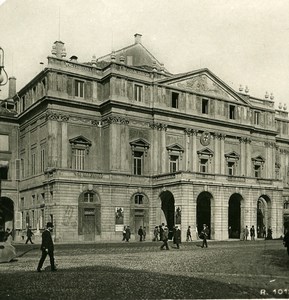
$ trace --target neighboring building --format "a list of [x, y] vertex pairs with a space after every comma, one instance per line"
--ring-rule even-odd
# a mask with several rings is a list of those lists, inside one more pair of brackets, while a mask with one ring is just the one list
[[[283, 212], [289, 197], [289, 153], [288, 112], [281, 107], [275, 111], [273, 99], [266, 95], [264, 99], [253, 98], [246, 92], [236, 92], [207, 68], [180, 74], [171, 74], [164, 67], [141, 43], [141, 34], [136, 34], [134, 44], [88, 63], [79, 63], [76, 56], [66, 59], [64, 44], [59, 41], [55, 42], [47, 67], [34, 78], [13, 97], [17, 115], [11, 113], [7, 121], [2, 114], [0, 139], [9, 140], [9, 147], [0, 148], [1, 161], [9, 162], [8, 175], [2, 181], [2, 201], [10, 202], [9, 211], [14, 211], [14, 226], [16, 239], [20, 234], [20, 230], [29, 224], [38, 232], [44, 228], [47, 221], [52, 221], [55, 226], [54, 234], [57, 241], [80, 241], [121, 240], [123, 227], [129, 224], [135, 236], [139, 226], [146, 226], [148, 234], [152, 234], [154, 227], [165, 222], [171, 230], [176, 223], [181, 226], [184, 239], [187, 226], [201, 228], [204, 222], [210, 227], [210, 237], [217, 240], [240, 237], [240, 233], [245, 226], [259, 228], [271, 226], [275, 238], [283, 234], [284, 227]], [[2, 223], [12, 222], [5, 211]]]

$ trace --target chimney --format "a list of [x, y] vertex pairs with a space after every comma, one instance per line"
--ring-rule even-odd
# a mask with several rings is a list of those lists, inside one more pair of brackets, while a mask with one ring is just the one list
[[135, 44], [137, 44], [141, 43], [141, 39], [142, 35], [137, 33], [134, 35], [135, 39]]
[[16, 94], [16, 78], [14, 77], [10, 77], [9, 80], [9, 85], [8, 98], [13, 98]]
[[62, 58], [66, 56], [66, 51], [64, 47], [64, 43], [60, 41], [55, 41], [53, 46], [52, 47], [52, 54], [59, 58]]

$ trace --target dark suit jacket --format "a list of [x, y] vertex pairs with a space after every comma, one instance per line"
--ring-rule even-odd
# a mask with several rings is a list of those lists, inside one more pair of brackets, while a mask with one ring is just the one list
[[53, 251], [54, 249], [53, 241], [51, 235], [50, 231], [46, 230], [42, 233], [42, 239], [41, 250], [48, 249], [48, 251]]

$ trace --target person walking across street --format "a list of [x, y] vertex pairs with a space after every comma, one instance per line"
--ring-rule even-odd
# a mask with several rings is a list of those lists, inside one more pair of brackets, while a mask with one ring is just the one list
[[192, 241], [191, 232], [191, 226], [188, 226], [187, 232], [186, 235], [186, 241], [189, 242], [187, 241]]
[[138, 235], [140, 236], [140, 242], [143, 241], [143, 229], [141, 225], [138, 231]]
[[253, 224], [252, 227], [250, 229], [250, 236], [252, 241], [256, 240], [255, 239], [255, 229]]
[[154, 236], [153, 241], [158, 241], [159, 229], [159, 227], [157, 226], [155, 226], [153, 234]]
[[125, 230], [126, 230], [125, 237], [126, 242], [129, 242], [131, 235], [130, 226], [127, 226]]
[[166, 247], [166, 250], [169, 250], [168, 241], [168, 233], [169, 233], [167, 225], [166, 227], [165, 225], [162, 237], [163, 245], [159, 248], [162, 250], [164, 250], [164, 247]]
[[41, 245], [42, 255], [38, 264], [37, 271], [40, 272], [44, 262], [48, 254], [50, 258], [51, 271], [55, 271], [57, 270], [55, 266], [54, 255], [54, 246], [52, 238], [51, 233], [53, 230], [54, 225], [50, 222], [47, 223], [47, 228], [42, 234], [42, 241]]
[[146, 239], [146, 228], [144, 225], [143, 230], [143, 241], [147, 240]]
[[247, 225], [243, 230], [243, 240], [247, 241], [248, 239], [249, 232], [248, 227]]
[[201, 245], [202, 248], [206, 247], [206, 248], [208, 247], [207, 243], [207, 239], [209, 236], [209, 230], [206, 224], [203, 224], [203, 231], [202, 229], [200, 237], [203, 239], [202, 247]]
[[29, 243], [28, 242], [29, 240], [31, 244], [35, 244], [32, 242], [32, 237], [34, 234], [31, 229], [31, 226], [28, 226], [27, 233], [26, 234], [27, 238], [25, 244]]
[[181, 231], [179, 227], [177, 226], [175, 226], [174, 237], [174, 241], [177, 247], [177, 249], [181, 248], [179, 247], [181, 243]]

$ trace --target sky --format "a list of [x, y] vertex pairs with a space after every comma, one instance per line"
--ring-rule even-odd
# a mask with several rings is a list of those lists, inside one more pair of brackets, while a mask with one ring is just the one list
[[[266, 92], [273, 93], [276, 109], [280, 103], [289, 105], [289, 0], [283, 0], [173, 0], [29, 0], [0, 0], [0, 18], [1, 22], [0, 45], [5, 50], [5, 69], [8, 75], [17, 77], [17, 90], [19, 90], [40, 72], [47, 62], [47, 56], [51, 55], [52, 44], [57, 40], [64, 41], [68, 58], [75, 54], [80, 62], [90, 61], [93, 55], [99, 57], [134, 43], [134, 33], [142, 33], [142, 44], [173, 74], [187, 72], [202, 68], [208, 68], [229, 86], [238, 91], [240, 85], [248, 86], [251, 96], [263, 98]], [[7, 85], [1, 87], [0, 98], [7, 98]]]

